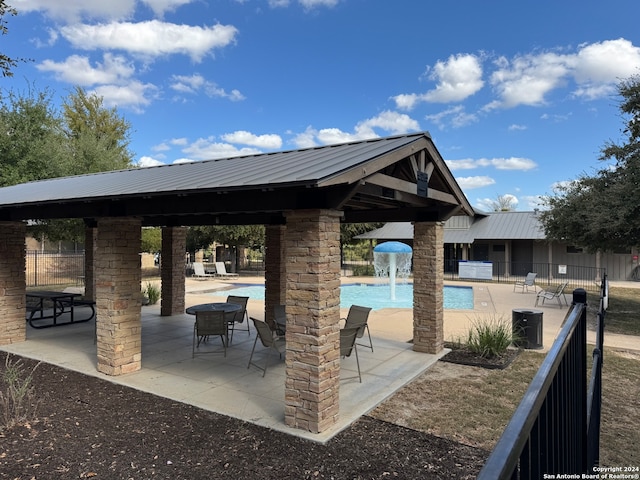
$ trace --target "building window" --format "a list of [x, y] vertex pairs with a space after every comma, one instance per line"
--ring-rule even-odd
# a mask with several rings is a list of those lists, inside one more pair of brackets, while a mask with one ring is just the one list
[[570, 245], [566, 247], [567, 253], [583, 253], [583, 248]]

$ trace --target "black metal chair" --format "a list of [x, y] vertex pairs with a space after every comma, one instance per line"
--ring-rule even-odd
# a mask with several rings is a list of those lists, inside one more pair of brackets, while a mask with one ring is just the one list
[[220, 350], [195, 351], [200, 347], [201, 343], [208, 342], [210, 336], [221, 336], [224, 353], [225, 358], [228, 344], [228, 324], [223, 311], [200, 311], [196, 313], [196, 318], [194, 326], [194, 332], [192, 348], [192, 359], [197, 354], [216, 353]]
[[241, 310], [237, 311], [233, 316], [233, 318], [228, 320], [229, 324], [229, 328], [231, 335], [230, 343], [234, 342], [233, 341], [233, 335], [236, 328], [236, 324], [240, 325], [244, 323], [246, 326], [246, 330], [250, 336], [249, 318], [247, 311], [247, 304], [250, 297], [244, 297], [231, 295], [227, 297], [226, 302], [236, 304], [241, 306]]
[[[263, 377], [265, 376], [270, 356], [272, 352], [277, 352], [282, 359], [282, 353], [285, 353], [286, 349], [285, 339], [274, 332], [266, 322], [251, 317], [257, 332], [256, 338], [252, 349], [247, 369], [252, 365], [263, 371]], [[269, 351], [266, 356], [264, 367], [257, 364], [252, 361], [256, 345], [259, 339], [263, 346], [269, 349]]]

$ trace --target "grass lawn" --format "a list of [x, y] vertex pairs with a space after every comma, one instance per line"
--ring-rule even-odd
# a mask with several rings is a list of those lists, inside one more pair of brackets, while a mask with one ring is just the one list
[[[503, 370], [491, 370], [439, 362], [412, 383], [406, 386], [372, 412], [372, 416], [467, 444], [492, 450], [521, 400], [544, 358], [545, 354], [524, 350], [511, 365]], [[631, 352], [605, 348], [603, 372], [603, 402], [600, 447], [600, 466], [640, 465], [640, 403], [640, 351]], [[609, 309], [606, 318], [605, 339], [608, 332], [640, 336], [640, 289], [612, 288], [610, 292]], [[598, 305], [597, 296], [589, 297], [590, 315], [596, 314], [593, 305]]]

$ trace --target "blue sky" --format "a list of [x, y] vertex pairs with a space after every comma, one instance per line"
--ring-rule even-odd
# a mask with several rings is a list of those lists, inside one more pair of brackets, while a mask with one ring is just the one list
[[0, 51], [10, 56], [34, 59], [15, 68], [13, 78], [0, 78], [1, 90], [52, 89], [59, 100], [78, 85], [103, 97], [106, 106], [114, 106], [132, 124], [132, 150], [139, 165], [146, 166], [302, 148], [427, 130], [473, 207], [485, 209], [499, 196], [512, 195], [518, 211], [534, 209], [540, 195], [552, 194], [554, 186], [602, 166], [597, 157], [606, 141], [621, 141], [624, 122], [619, 113], [616, 83], [640, 72], [640, 3], [636, 0], [530, 1], [324, 0], [7, 0], [20, 14], [6, 18], [10, 34], [0, 37]]

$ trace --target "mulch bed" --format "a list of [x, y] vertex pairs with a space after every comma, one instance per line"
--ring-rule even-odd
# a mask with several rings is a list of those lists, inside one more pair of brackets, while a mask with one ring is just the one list
[[445, 347], [452, 350], [439, 360], [446, 362], [491, 369], [503, 369], [507, 367], [516, 359], [520, 352], [518, 349], [507, 349], [504, 354], [491, 357], [484, 357], [471, 351], [464, 345], [453, 343], [445, 343]]
[[[72, 478], [121, 479], [332, 479], [470, 479], [476, 477], [489, 452], [365, 416], [324, 445], [272, 430], [41, 362], [33, 373], [34, 392], [39, 400], [37, 419], [0, 431], [0, 479], [68, 479]], [[30, 372], [37, 363], [28, 359], [22, 359], [26, 372]], [[0, 374], [4, 371], [5, 354], [0, 354]], [[0, 381], [0, 392], [5, 390]]]

